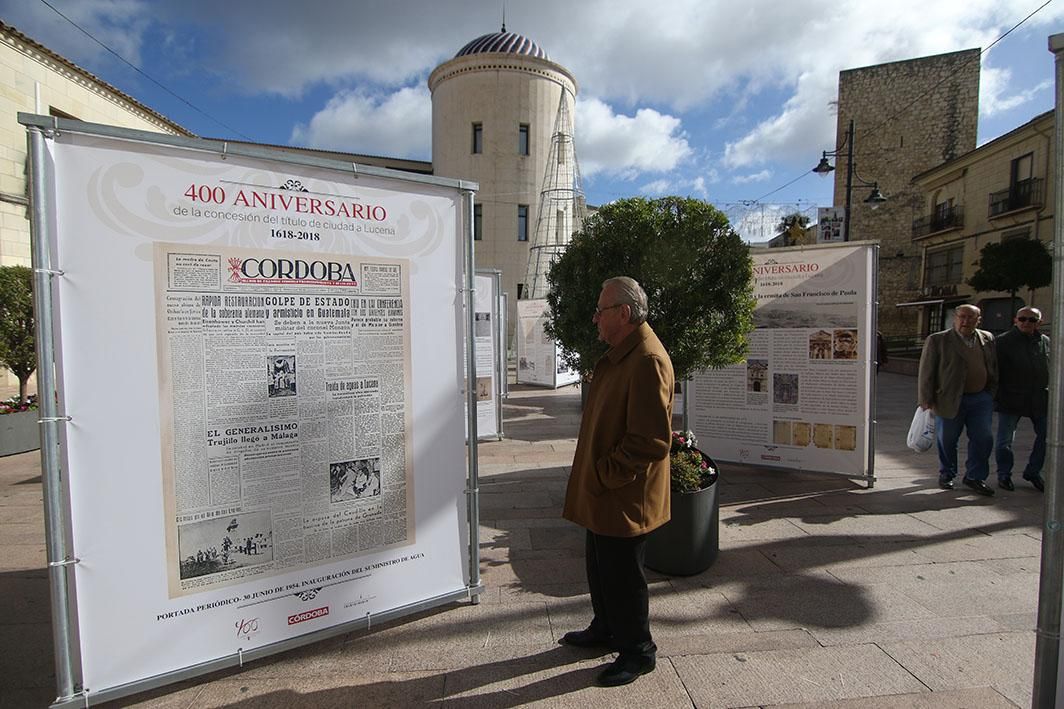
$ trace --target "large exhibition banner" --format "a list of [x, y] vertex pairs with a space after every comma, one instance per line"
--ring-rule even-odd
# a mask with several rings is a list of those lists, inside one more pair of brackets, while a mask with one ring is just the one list
[[579, 374], [565, 364], [558, 344], [547, 336], [544, 328], [549, 314], [548, 300], [543, 299], [519, 300], [517, 304], [517, 382], [555, 388], [579, 382]]
[[752, 251], [756, 309], [746, 362], [728, 367], [696, 373], [688, 388], [690, 425], [703, 447], [719, 460], [863, 476], [869, 474], [870, 403], [874, 333], [874, 244], [856, 243]]
[[168, 145], [65, 131], [47, 139], [46, 178], [54, 205], [57, 359], [60, 406], [72, 419], [62, 432], [64, 477], [69, 489], [81, 679], [92, 694], [247, 652], [358, 619], [367, 619], [468, 589], [469, 571], [461, 325], [463, 195], [453, 186], [355, 172], [276, 159], [226, 154], [201, 141]]

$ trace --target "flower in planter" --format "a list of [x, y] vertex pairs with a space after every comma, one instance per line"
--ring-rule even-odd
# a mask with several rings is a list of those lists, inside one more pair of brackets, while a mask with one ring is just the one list
[[38, 408], [36, 395], [30, 395], [25, 402], [22, 402], [18, 396], [16, 396], [0, 402], [0, 415], [16, 413], [20, 413], [26, 411], [35, 410]]
[[694, 434], [690, 431], [673, 431], [670, 456], [671, 490], [678, 492], [695, 492], [709, 487], [717, 481], [719, 472], [711, 459], [700, 451]]

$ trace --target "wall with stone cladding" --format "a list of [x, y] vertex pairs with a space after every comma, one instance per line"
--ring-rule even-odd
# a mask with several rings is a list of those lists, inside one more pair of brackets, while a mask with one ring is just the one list
[[[871, 189], [853, 179], [850, 240], [879, 240], [879, 329], [887, 336], [911, 336], [917, 328], [915, 310], [895, 307], [896, 303], [913, 300], [921, 291], [921, 249], [912, 242], [912, 221], [924, 212], [924, 195], [912, 185], [913, 176], [976, 148], [979, 83], [979, 49], [970, 50], [843, 71], [839, 77], [837, 146], [844, 141], [850, 119], [855, 121], [854, 164], [859, 177], [877, 182], [888, 200], [873, 211], [864, 201]], [[834, 204], [841, 207], [845, 202], [846, 148], [836, 162]]]

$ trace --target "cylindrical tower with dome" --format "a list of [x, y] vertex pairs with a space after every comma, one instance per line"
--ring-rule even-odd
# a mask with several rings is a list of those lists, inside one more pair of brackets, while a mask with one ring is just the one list
[[432, 162], [435, 175], [478, 181], [480, 190], [476, 197], [475, 229], [480, 239], [476, 242], [476, 267], [500, 269], [504, 288], [510, 295], [509, 323], [514, 324], [515, 307], [513, 303], [522, 291], [531, 242], [538, 216], [539, 198], [562, 92], [566, 91], [571, 102], [578, 91], [574, 76], [564, 67], [552, 61], [534, 41], [507, 30], [480, 36], [463, 47], [454, 58], [438, 66], [427, 80], [432, 97]]

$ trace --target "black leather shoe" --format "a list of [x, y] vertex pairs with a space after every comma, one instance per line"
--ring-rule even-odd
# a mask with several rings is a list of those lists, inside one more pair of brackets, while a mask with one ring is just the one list
[[1024, 476], [1024, 479], [1028, 481], [1040, 492], [1044, 492], [1044, 482], [1041, 476], [1030, 477]]
[[621, 655], [605, 668], [598, 676], [598, 681], [601, 686], [617, 686], [629, 684], [642, 675], [653, 671], [656, 666], [656, 657], [632, 656], [625, 656]]
[[1014, 491], [1015, 489], [1014, 483], [1011, 480], [1011, 478], [999, 478], [998, 483], [998, 488], [1010, 491]]
[[954, 483], [952, 478], [948, 478], [940, 475], [939, 479], [938, 484], [940, 488], [946, 490], [950, 490], [954, 489]]
[[962, 481], [964, 485], [970, 488], [980, 495], [988, 496], [992, 496], [995, 494], [993, 489], [984, 482], [986, 481], [978, 480], [972, 480], [965, 478]]
[[603, 636], [588, 629], [577, 631], [571, 631], [564, 634], [558, 643], [576, 647], [589, 648], [599, 648], [612, 649], [614, 645], [612, 638], [608, 636]]

